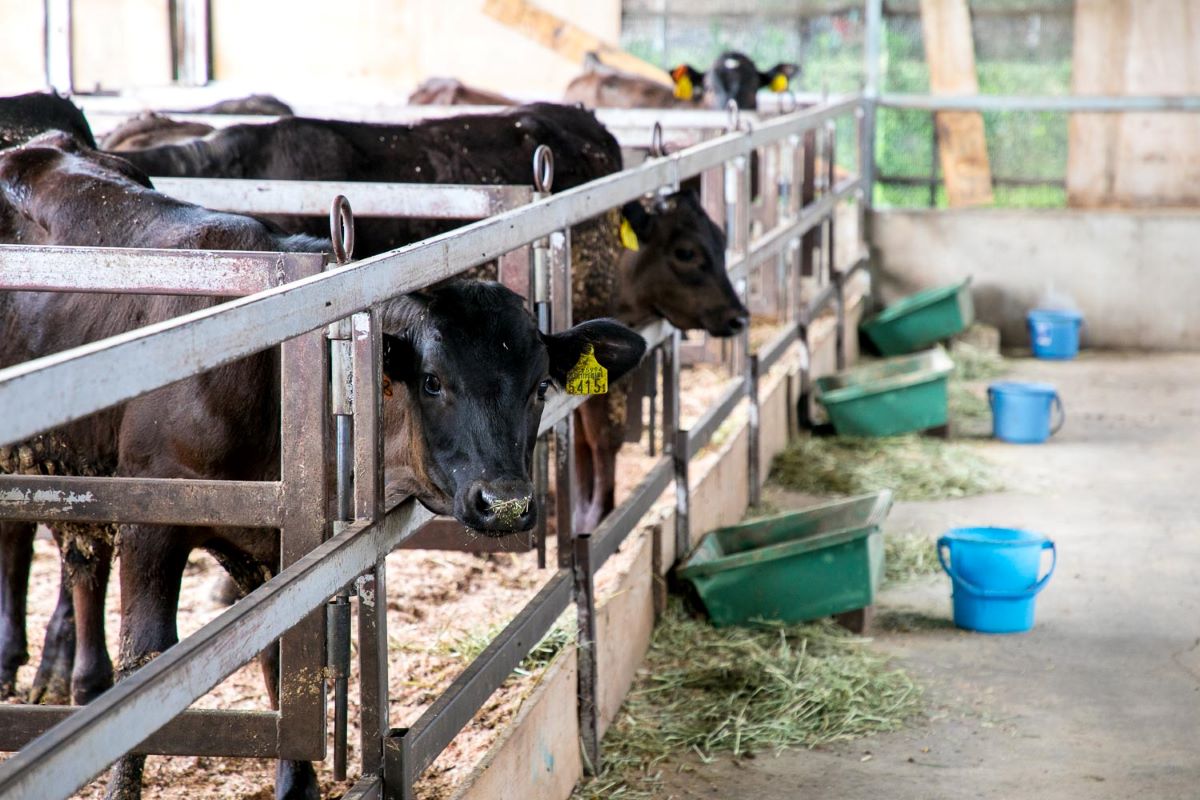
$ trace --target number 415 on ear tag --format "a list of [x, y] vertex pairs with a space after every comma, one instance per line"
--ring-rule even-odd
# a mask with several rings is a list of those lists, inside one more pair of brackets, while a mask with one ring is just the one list
[[594, 346], [588, 343], [575, 366], [567, 373], [565, 385], [568, 394], [577, 395], [594, 395], [607, 393], [608, 389], [607, 369], [594, 358]]

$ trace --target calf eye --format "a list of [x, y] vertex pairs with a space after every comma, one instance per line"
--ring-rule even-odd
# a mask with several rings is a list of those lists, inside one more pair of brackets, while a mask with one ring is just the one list
[[547, 393], [551, 385], [551, 379], [546, 379], [541, 381], [537, 389], [537, 396], [539, 400], [544, 400]]
[[684, 261], [689, 261], [693, 260], [696, 254], [694, 249], [688, 248], [676, 248], [674, 251], [674, 256], [677, 260]]
[[433, 396], [437, 396], [441, 394], [442, 388], [440, 380], [438, 377], [432, 374], [426, 374], [424, 377], [423, 388], [426, 394]]

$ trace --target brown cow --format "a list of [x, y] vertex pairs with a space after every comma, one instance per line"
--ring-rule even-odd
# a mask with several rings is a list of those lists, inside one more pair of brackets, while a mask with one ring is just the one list
[[468, 86], [455, 78], [433, 77], [424, 81], [408, 98], [408, 105], [461, 105], [484, 106], [517, 106], [518, 102], [501, 94]]
[[[433, 511], [453, 514], [468, 527], [495, 535], [531, 528], [535, 519], [529, 465], [546, 392], [552, 382], [561, 382], [589, 344], [614, 381], [638, 363], [646, 345], [638, 335], [612, 320], [592, 320], [555, 336], [541, 336], [519, 297], [499, 284], [466, 281], [395, 299], [383, 304], [384, 372], [394, 390], [384, 409], [389, 476]], [[273, 349], [164, 388], [3, 450], [3, 468], [47, 473], [277, 481], [279, 470], [277, 355]], [[0, 221], [25, 228], [20, 238], [46, 244], [251, 250], [326, 251], [329, 241], [280, 234], [250, 217], [208, 211], [149, 190], [142, 175], [116, 157], [81, 150], [59, 133], [0, 155]], [[103, 595], [115, 538], [120, 555], [122, 603], [120, 660], [126, 674], [178, 641], [175, 620], [182, 571], [193, 548], [210, 550], [245, 591], [251, 591], [279, 568], [279, 539], [240, 529], [144, 525], [105, 526], [55, 525], [73, 583], [78, 640], [74, 676], [75, 699], [84, 703], [107, 687], [113, 673], [103, 639]], [[211, 306], [217, 300], [193, 297], [0, 292], [0, 317], [8, 326], [0, 347], [0, 368]], [[307, 762], [279, 762], [277, 797], [316, 797], [315, 773]], [[126, 757], [119, 762], [109, 786], [109, 797], [138, 797], [144, 757]], [[262, 660], [272, 703], [277, 706], [277, 650], [271, 649]], [[525, 512], [515, 516], [498, 512], [514, 501], [525, 501]]]

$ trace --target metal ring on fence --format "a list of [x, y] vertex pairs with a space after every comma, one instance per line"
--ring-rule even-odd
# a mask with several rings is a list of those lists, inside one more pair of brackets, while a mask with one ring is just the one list
[[[799, 109], [799, 102], [796, 93], [789, 88], [782, 95], [780, 101], [780, 109], [783, 114], [791, 113]], [[790, 106], [786, 106], [783, 100], [784, 97], [790, 100]]]
[[658, 158], [664, 157], [666, 152], [663, 141], [663, 130], [660, 122], [656, 121], [653, 126], [650, 147], [650, 152], [653, 157]]
[[533, 161], [533, 183], [536, 191], [543, 193], [551, 193], [554, 177], [554, 159], [552, 150], [547, 145], [539, 145], [534, 152]]
[[353, 256], [355, 237], [353, 213], [348, 199], [342, 195], [337, 195], [332, 202], [330, 212], [331, 238], [334, 257], [338, 265], [346, 264]]

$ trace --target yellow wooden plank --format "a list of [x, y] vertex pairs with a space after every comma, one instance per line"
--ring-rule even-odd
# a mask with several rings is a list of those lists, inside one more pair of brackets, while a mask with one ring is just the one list
[[[920, 6], [926, 57], [930, 73], [930, 90], [933, 95], [970, 95], [978, 93], [970, 15], [966, 0], [921, 0]], [[975, 112], [943, 112], [935, 115], [939, 142], [939, 157], [946, 187], [948, 203], [951, 207], [990, 205], [993, 201], [990, 167], [982, 116]]]
[[535, 6], [526, 0], [486, 0], [484, 4], [485, 14], [566, 58], [581, 65], [589, 52], [594, 52], [604, 64], [619, 70], [648, 78], [670, 86], [672, 82], [667, 72], [626, 52], [614, 47], [570, 22]]

